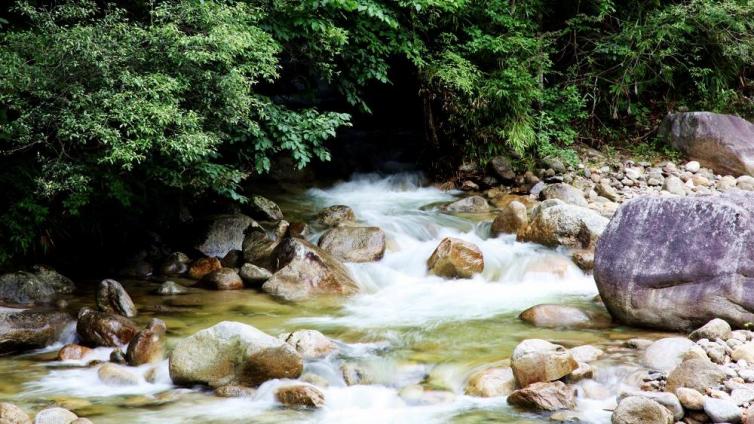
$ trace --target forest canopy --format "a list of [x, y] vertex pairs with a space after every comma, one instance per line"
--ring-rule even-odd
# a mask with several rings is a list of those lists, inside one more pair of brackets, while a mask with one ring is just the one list
[[[270, 171], [276, 157], [288, 156], [301, 168], [314, 160], [330, 160], [329, 147], [341, 127], [351, 125], [353, 116], [371, 112], [364, 91], [373, 84], [391, 84], [391, 72], [397, 61], [410, 63], [418, 90], [405, 96], [420, 98], [425, 108], [425, 143], [453, 158], [484, 162], [494, 155], [509, 154], [528, 162], [549, 155], [570, 156], [568, 147], [579, 140], [593, 145], [650, 142], [658, 118], [673, 109], [688, 108], [752, 115], [752, 65], [754, 61], [754, 0], [621, 1], [605, 0], [203, 0], [142, 1], [15, 1], [0, 11], [0, 162], [0, 263], [20, 254], [38, 253], [54, 247], [70, 220], [86, 220], [96, 227], [109, 210], [136, 216], [151, 216], [170, 199], [197, 203], [210, 196], [246, 201], [245, 179]], [[317, 98], [324, 86], [338, 94], [342, 106], [324, 108]], [[291, 86], [300, 100], [291, 100]]]

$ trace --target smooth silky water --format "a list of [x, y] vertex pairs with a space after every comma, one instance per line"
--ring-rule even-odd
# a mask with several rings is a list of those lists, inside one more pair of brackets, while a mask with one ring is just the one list
[[[320, 208], [338, 203], [352, 206], [361, 224], [379, 226], [387, 233], [388, 249], [383, 260], [375, 263], [348, 264], [363, 293], [347, 299], [324, 298], [300, 304], [283, 303], [255, 290], [224, 292], [192, 290], [189, 294], [165, 297], [151, 294], [158, 282], [123, 281], [141, 312], [136, 320], [141, 326], [154, 316], [167, 322], [169, 349], [179, 339], [224, 320], [242, 321], [273, 335], [298, 329], [316, 329], [340, 342], [340, 353], [324, 360], [305, 363], [305, 373], [313, 373], [328, 381], [325, 407], [315, 411], [289, 410], [274, 403], [274, 390], [286, 381], [266, 381], [253, 398], [222, 399], [203, 388], [176, 388], [170, 383], [166, 361], [158, 365], [157, 378], [134, 386], [107, 386], [97, 379], [97, 367], [86, 367], [80, 362], [61, 363], [53, 360], [61, 344], [76, 340], [72, 328], [57, 345], [29, 355], [0, 358], [0, 398], [33, 411], [55, 403], [100, 423], [233, 423], [237, 422], [388, 423], [521, 423], [548, 422], [549, 416], [523, 413], [507, 406], [504, 397], [482, 399], [464, 395], [464, 382], [471, 371], [490, 364], [505, 364], [516, 344], [526, 338], [544, 338], [570, 347], [590, 343], [609, 349], [618, 349], [620, 339], [653, 335], [620, 328], [605, 330], [557, 330], [536, 328], [518, 321], [517, 316], [525, 308], [542, 303], [561, 303], [597, 308], [592, 300], [597, 293], [593, 279], [576, 268], [561, 252], [515, 241], [513, 236], [488, 237], [490, 216], [463, 216], [442, 214], [436, 206], [454, 199], [460, 194], [423, 186], [418, 174], [386, 176], [363, 175], [325, 189], [295, 190], [273, 197], [292, 220], [309, 221]], [[468, 280], [446, 280], [426, 274], [426, 261], [441, 239], [450, 235], [478, 244], [484, 254], [485, 272]], [[636, 370], [635, 358], [627, 352], [622, 359], [598, 362], [596, 379], [609, 391], [600, 399], [586, 398], [580, 385], [578, 411], [586, 422], [607, 423], [622, 379]], [[339, 369], [342, 363], [355, 364], [366, 372], [370, 384], [346, 386]], [[94, 292], [84, 292], [69, 300], [71, 312], [94, 301]], [[98, 348], [91, 359], [107, 360], [111, 349]], [[420, 384], [425, 390], [423, 395], [406, 395]], [[141, 366], [137, 372], [144, 374], [151, 366]], [[309, 239], [316, 241], [320, 234], [312, 234]]]

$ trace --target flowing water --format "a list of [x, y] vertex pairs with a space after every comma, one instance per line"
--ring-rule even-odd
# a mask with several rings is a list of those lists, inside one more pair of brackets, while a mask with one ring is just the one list
[[[132, 281], [123, 282], [141, 311], [136, 320], [142, 325], [155, 316], [168, 323], [169, 348], [179, 339], [223, 320], [243, 321], [273, 335], [302, 328], [316, 329], [338, 341], [339, 354], [305, 364], [305, 373], [327, 382], [325, 407], [315, 411], [287, 410], [274, 402], [274, 389], [287, 382], [274, 380], [263, 384], [253, 398], [222, 399], [203, 388], [174, 388], [167, 373], [167, 360], [157, 366], [155, 377], [132, 386], [108, 386], [98, 380], [96, 368], [77, 362], [54, 362], [55, 352], [63, 343], [75, 340], [75, 332], [69, 331], [59, 345], [32, 354], [0, 359], [0, 400], [11, 401], [31, 411], [56, 403], [100, 423], [306, 422], [319, 423], [473, 423], [496, 422], [519, 423], [548, 422], [549, 416], [519, 412], [507, 406], [504, 397], [482, 399], [464, 395], [464, 383], [469, 374], [480, 367], [504, 363], [517, 343], [526, 338], [544, 338], [570, 347], [590, 343], [620, 353], [620, 341], [638, 335], [620, 327], [607, 330], [558, 330], [535, 328], [517, 320], [519, 312], [538, 303], [562, 303], [597, 309], [592, 300], [597, 292], [593, 279], [576, 268], [562, 252], [516, 241], [513, 236], [488, 237], [490, 216], [455, 216], [441, 213], [436, 206], [452, 200], [459, 194], [422, 186], [420, 176], [409, 174], [386, 177], [363, 175], [325, 189], [293, 190], [275, 198], [290, 219], [307, 221], [322, 207], [337, 204], [351, 205], [361, 223], [380, 227], [387, 233], [388, 249], [383, 260], [375, 263], [348, 264], [363, 293], [348, 299], [321, 299], [296, 305], [283, 303], [251, 289], [240, 292], [194, 291], [186, 295], [163, 297], [150, 294], [159, 283]], [[619, 362], [612, 359], [598, 362], [596, 378], [579, 384], [578, 413], [585, 422], [608, 422], [616, 393], [627, 378], [636, 371], [635, 358], [627, 351]], [[448, 280], [428, 275], [425, 262], [441, 239], [450, 235], [479, 245], [485, 257], [485, 272], [468, 280]], [[346, 386], [341, 370], [345, 363], [368, 377], [365, 384]], [[70, 310], [93, 303], [94, 293], [82, 293], [71, 301]], [[109, 358], [110, 349], [100, 347], [86, 361]], [[136, 370], [142, 376], [153, 366], [143, 366]]]

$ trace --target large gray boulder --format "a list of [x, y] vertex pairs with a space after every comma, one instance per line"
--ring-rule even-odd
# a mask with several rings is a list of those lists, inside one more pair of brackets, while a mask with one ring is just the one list
[[547, 186], [541, 191], [540, 196], [541, 200], [557, 199], [563, 201], [564, 203], [587, 208], [588, 204], [582, 191], [566, 183], [556, 183]]
[[689, 157], [712, 169], [717, 173], [724, 175], [754, 175], [754, 124], [736, 116], [704, 112], [688, 112], [667, 115], [660, 128], [660, 136]]
[[608, 219], [587, 208], [568, 204], [556, 199], [552, 199], [544, 202], [533, 209], [530, 223], [526, 228], [518, 233], [518, 238], [523, 241], [529, 241], [553, 247], [560, 245], [573, 248], [584, 249], [589, 249], [593, 247], [607, 225]]
[[246, 230], [250, 227], [258, 227], [258, 225], [251, 217], [241, 214], [225, 214], [211, 217], [206, 224], [206, 230], [199, 244], [194, 247], [208, 257], [224, 257], [229, 251], [242, 249]]
[[71, 280], [51, 269], [37, 265], [31, 272], [21, 271], [0, 275], [0, 304], [26, 305], [50, 303], [56, 301], [61, 295], [73, 293], [75, 286]]
[[65, 328], [72, 320], [68, 314], [60, 312], [46, 312], [23, 311], [19, 312], [0, 312], [0, 355], [45, 347], [57, 341]]
[[618, 211], [602, 235], [596, 249], [594, 276], [602, 299], [614, 318], [626, 324], [672, 330], [692, 330], [719, 316], [737, 328], [754, 321], [754, 233], [754, 193], [731, 190], [721, 195], [678, 198], [672, 197], [643, 197], [625, 203]]
[[219, 387], [227, 385], [240, 385], [254, 387], [268, 380], [278, 378], [299, 378], [303, 369], [303, 359], [294, 347], [251, 326], [236, 322], [225, 321], [214, 326], [200, 331], [178, 342], [169, 358], [169, 374], [174, 383], [178, 385], [204, 384], [213, 387]]
[[348, 295], [358, 293], [359, 287], [346, 267], [330, 254], [302, 239], [294, 238], [285, 238], [275, 249], [274, 258], [278, 268], [271, 278], [262, 285], [262, 289], [266, 292], [289, 301], [299, 301], [319, 295]]
[[338, 259], [347, 262], [370, 262], [382, 259], [386, 248], [384, 231], [377, 227], [367, 227], [341, 226], [330, 229], [323, 234], [318, 243], [319, 247], [331, 254]]

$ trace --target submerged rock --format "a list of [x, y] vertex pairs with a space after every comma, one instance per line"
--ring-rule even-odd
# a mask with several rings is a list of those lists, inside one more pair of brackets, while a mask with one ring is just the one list
[[754, 321], [754, 281], [749, 276], [754, 263], [754, 193], [731, 190], [717, 196], [678, 197], [643, 197], [627, 202], [618, 210], [600, 239], [596, 252], [594, 276], [604, 303], [615, 319], [629, 325], [675, 330], [689, 330], [702, 325], [715, 318], [721, 318], [737, 328]]
[[586, 312], [578, 308], [570, 306], [553, 304], [543, 304], [534, 306], [522, 312], [518, 317], [523, 321], [529, 323], [537, 327], [554, 328], [603, 328], [610, 325], [608, 317], [594, 317]]
[[88, 307], [84, 307], [79, 311], [76, 329], [80, 339], [84, 345], [91, 346], [104, 346], [117, 347], [129, 343], [138, 330], [134, 323], [129, 319], [119, 315], [111, 314], [95, 311]]
[[46, 347], [58, 340], [66, 327], [72, 321], [70, 315], [60, 312], [50, 312], [23, 311], [19, 312], [0, 312], [0, 355]]
[[290, 345], [251, 326], [236, 322], [225, 321], [214, 326], [200, 331], [178, 342], [169, 358], [169, 370], [171, 378], [176, 385], [204, 384], [214, 387], [229, 385], [256, 386], [270, 379], [279, 378], [296, 378], [301, 375], [303, 368], [303, 360], [300, 354]]
[[283, 404], [289, 406], [307, 407], [316, 408], [322, 407], [325, 403], [325, 396], [319, 389], [312, 385], [306, 384], [297, 384], [280, 387], [275, 394], [278, 401]]
[[62, 295], [72, 293], [75, 287], [71, 280], [52, 270], [44, 267], [37, 267], [35, 272], [30, 272], [20, 271], [12, 273], [4, 274], [0, 276], [0, 304], [27, 305], [51, 303], [58, 299]]
[[569, 351], [562, 346], [538, 339], [528, 339], [523, 341], [514, 349], [511, 360], [511, 365], [515, 378], [521, 388], [533, 383], [555, 381], [569, 374], [579, 366]]
[[149, 323], [146, 328], [138, 332], [130, 342], [126, 352], [126, 359], [129, 365], [133, 366], [137, 366], [149, 363], [157, 363], [163, 359], [165, 351], [165, 337], [167, 329], [165, 324], [161, 319], [153, 318]]
[[451, 203], [442, 208], [443, 211], [457, 213], [482, 213], [490, 211], [490, 205], [484, 197], [478, 196], [470, 196]]
[[343, 205], [334, 205], [323, 209], [319, 212], [315, 218], [315, 221], [319, 224], [328, 227], [332, 227], [349, 222], [355, 222], [356, 218], [354, 212], [350, 207]]
[[470, 376], [466, 385], [465, 392], [469, 396], [487, 397], [506, 396], [512, 393], [516, 388], [516, 382], [511, 367], [501, 367], [499, 368], [490, 368], [476, 372]]
[[15, 405], [10, 403], [4, 402], [0, 402], [0, 423], [5, 424], [31, 424], [31, 419], [22, 409]]
[[35, 417], [34, 424], [70, 424], [77, 420], [78, 416], [72, 412], [66, 409], [58, 407], [51, 407], [38, 412]]
[[344, 266], [328, 253], [304, 240], [296, 238], [285, 238], [275, 250], [275, 256], [279, 269], [262, 285], [262, 289], [266, 292], [290, 301], [300, 301], [314, 296], [327, 294], [342, 295], [356, 294], [359, 290], [359, 286], [352, 278], [350, 273]]
[[252, 397], [256, 395], [257, 390], [253, 388], [243, 386], [235, 385], [227, 385], [216, 388], [213, 393], [218, 397], [229, 398], [248, 397]]
[[451, 278], [470, 278], [473, 274], [482, 272], [484, 268], [484, 259], [481, 251], [476, 245], [457, 238], [446, 237], [440, 243], [428, 260], [427, 263], [428, 268], [431, 273], [439, 276]]
[[336, 258], [345, 262], [369, 262], [381, 260], [385, 251], [385, 233], [379, 227], [367, 227], [341, 226], [329, 230], [323, 234], [318, 243], [319, 247], [332, 255]]
[[537, 382], [515, 391], [508, 396], [507, 401], [510, 405], [516, 406], [524, 409], [538, 411], [555, 411], [569, 409], [574, 409], [576, 406], [576, 390], [560, 381], [553, 382]]
[[754, 175], [754, 124], [736, 116], [704, 112], [686, 112], [682, 113], [669, 114], [664, 120], [660, 127], [659, 136], [691, 158], [723, 175]]
[[608, 219], [589, 209], [572, 205], [564, 204], [558, 200], [544, 202], [533, 209], [531, 222], [526, 229], [518, 233], [519, 240], [534, 242], [548, 246], [563, 246], [580, 249], [592, 249], [601, 235], [608, 223]]
[[166, 281], [156, 290], [156, 294], [167, 296], [183, 294], [189, 291], [184, 287], [178, 284], [173, 281]]
[[129, 318], [137, 315], [137, 309], [131, 298], [121, 284], [117, 281], [110, 279], [101, 280], [96, 296], [96, 303], [99, 310], [103, 312], [121, 315]]
[[[200, 243], [194, 247], [208, 257], [224, 257], [229, 251], [241, 249], [243, 244], [245, 231], [250, 227], [258, 227], [258, 224], [251, 218], [242, 214], [229, 214], [225, 215], [219, 215], [209, 218], [207, 224], [207, 228]], [[192, 278], [201, 278], [201, 276]]]
[[126, 367], [112, 363], [107, 363], [100, 366], [97, 373], [98, 377], [103, 383], [113, 386], [121, 386], [138, 385], [141, 381], [139, 376]]

